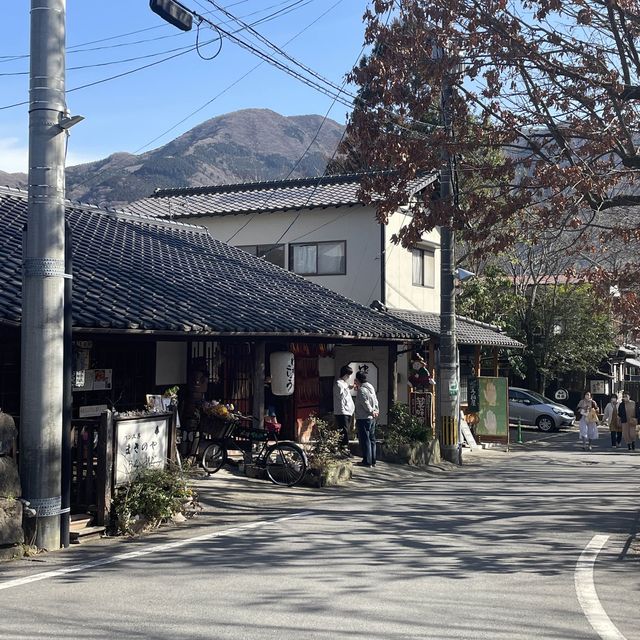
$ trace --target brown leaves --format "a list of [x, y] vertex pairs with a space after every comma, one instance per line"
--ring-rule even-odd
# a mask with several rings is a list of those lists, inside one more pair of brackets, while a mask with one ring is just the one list
[[[457, 196], [434, 202], [428, 192], [410, 202], [411, 223], [398, 233], [397, 241], [408, 247], [419, 241], [423, 232], [450, 223], [480, 251], [500, 251], [523, 239], [534, 241], [550, 233], [570, 233], [580, 238], [581, 251], [593, 245], [593, 235], [587, 233], [599, 212], [622, 204], [640, 207], [638, 137], [639, 101], [619, 99], [625, 88], [640, 86], [640, 55], [635, 47], [640, 34], [640, 0], [623, 0], [604, 3], [600, 0], [440, 0], [437, 4], [431, 0], [376, 0], [367, 16], [367, 40], [375, 45], [373, 52], [352, 71], [349, 78], [361, 88], [343, 148], [362, 169], [393, 169], [393, 173], [376, 173], [361, 184], [364, 202], [375, 202], [381, 223], [408, 201], [407, 189], [417, 174], [439, 172], [447, 155], [455, 159]], [[629, 225], [614, 207], [606, 220], [607, 237], [624, 242], [638, 241], [640, 224]], [[452, 84], [450, 131], [441, 124], [441, 94], [446, 85]], [[638, 265], [631, 259], [629, 263], [638, 281]], [[445, 56], [437, 56], [446, 43]], [[388, 20], [387, 12], [394, 10], [393, 19]]]

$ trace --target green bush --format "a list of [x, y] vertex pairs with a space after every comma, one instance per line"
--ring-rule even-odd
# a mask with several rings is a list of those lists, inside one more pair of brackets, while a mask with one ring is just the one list
[[342, 432], [330, 425], [324, 420], [317, 418], [314, 429], [314, 438], [311, 449], [308, 452], [309, 468], [317, 470], [321, 470], [338, 461], [344, 461], [348, 451], [346, 447], [342, 446]]
[[403, 444], [428, 443], [433, 437], [433, 433], [431, 428], [423, 424], [420, 419], [410, 414], [408, 405], [404, 403], [394, 403], [389, 411], [388, 418], [388, 424], [384, 431], [384, 437], [385, 443], [393, 447]]
[[195, 493], [189, 486], [186, 478], [180, 469], [171, 467], [166, 469], [152, 468], [141, 468], [130, 483], [118, 488], [116, 495], [112, 504], [113, 511], [116, 517], [119, 531], [125, 534], [130, 535], [135, 533], [137, 523], [141, 520], [148, 528], [154, 528], [158, 526], [164, 521], [179, 513], [183, 512], [186, 504], [193, 503], [196, 499]]

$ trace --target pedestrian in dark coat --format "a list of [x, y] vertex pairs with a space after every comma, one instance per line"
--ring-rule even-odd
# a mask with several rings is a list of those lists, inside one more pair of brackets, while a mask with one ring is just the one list
[[627, 445], [629, 450], [635, 450], [635, 443], [637, 436], [636, 430], [638, 423], [638, 408], [636, 402], [631, 400], [628, 392], [623, 392], [622, 401], [618, 407], [618, 415], [622, 424], [622, 429], [623, 437]]

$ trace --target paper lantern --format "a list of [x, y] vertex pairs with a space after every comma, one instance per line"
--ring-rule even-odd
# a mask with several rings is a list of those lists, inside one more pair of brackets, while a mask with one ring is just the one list
[[288, 396], [292, 395], [294, 391], [295, 365], [294, 354], [290, 352], [273, 352], [270, 357], [271, 387], [272, 393], [277, 396]]

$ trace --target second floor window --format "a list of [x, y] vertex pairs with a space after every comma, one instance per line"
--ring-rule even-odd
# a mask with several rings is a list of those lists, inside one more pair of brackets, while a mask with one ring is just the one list
[[283, 268], [285, 267], [285, 254], [284, 245], [250, 245], [238, 246], [237, 248], [241, 249], [252, 255], [260, 257], [271, 263]]
[[290, 244], [289, 266], [291, 271], [301, 275], [346, 275], [346, 244], [343, 240], [336, 242], [327, 242]]
[[435, 251], [432, 249], [412, 249], [412, 284], [416, 286], [435, 287]]

